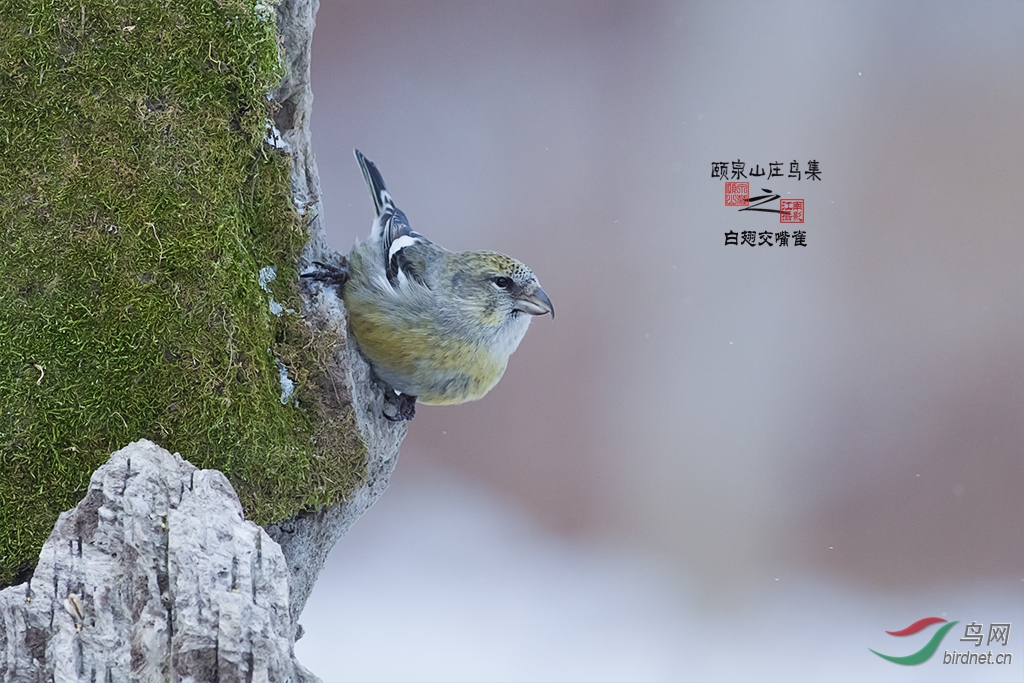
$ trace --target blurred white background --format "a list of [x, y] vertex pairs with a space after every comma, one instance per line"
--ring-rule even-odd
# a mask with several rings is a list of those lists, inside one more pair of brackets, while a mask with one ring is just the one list
[[[343, 253], [369, 232], [374, 209], [350, 149], [358, 147], [377, 164], [413, 228], [451, 249], [495, 249], [530, 264], [556, 305], [558, 317], [535, 320], [501, 383], [481, 402], [455, 407], [418, 407], [391, 489], [336, 547], [305, 611], [298, 658], [325, 680], [1021, 680], [1024, 673], [1024, 237], [1024, 3], [338, 2], [322, 2], [313, 46], [314, 133], [330, 243]], [[781, 178], [751, 185], [806, 200], [807, 247], [725, 247], [725, 230], [779, 230], [777, 216], [726, 209], [713, 161], [759, 163], [819, 160], [821, 183]], [[918, 667], [899, 667], [868, 652], [909, 655], [935, 630], [901, 639], [885, 635], [926, 615], [982, 624], [1009, 620], [1013, 665], [942, 665], [943, 650], [973, 649], [955, 626], [932, 659]]]

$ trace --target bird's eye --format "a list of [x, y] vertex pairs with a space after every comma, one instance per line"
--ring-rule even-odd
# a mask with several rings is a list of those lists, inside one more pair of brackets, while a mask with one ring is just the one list
[[512, 283], [511, 279], [507, 277], [499, 276], [492, 279], [496, 286], [502, 289], [508, 289], [511, 287]]

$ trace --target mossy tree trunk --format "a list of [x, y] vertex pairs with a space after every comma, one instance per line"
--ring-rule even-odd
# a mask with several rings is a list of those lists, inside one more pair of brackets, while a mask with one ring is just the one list
[[[263, 524], [282, 519], [309, 505], [333, 502], [359, 481], [364, 465], [358, 452], [346, 459], [319, 457], [312, 438], [323, 421], [307, 379], [316, 366], [313, 340], [301, 318], [294, 273], [306, 236], [303, 220], [291, 201], [288, 157], [264, 141], [270, 129], [272, 103], [267, 96], [281, 78], [273, 9], [250, 2], [6, 2], [0, 27], [2, 57], [0, 206], [0, 435], [0, 583], [32, 563], [59, 513], [77, 503], [94, 469], [116, 449], [142, 436], [189, 455], [202, 467], [220, 469], [233, 480], [249, 516]], [[279, 366], [298, 384], [292, 396], [283, 396]], [[284, 307], [278, 316], [271, 311], [271, 300]]]
[[380, 420], [379, 391], [347, 338], [343, 307], [330, 291], [313, 298], [299, 285], [297, 270], [312, 258], [329, 259], [320, 225], [319, 185], [309, 142], [309, 51], [316, 0], [285, 0], [278, 7], [259, 0], [95, 0], [7, 0], [0, 10], [0, 369], [0, 586], [26, 580], [57, 517], [82, 499], [93, 471], [116, 450], [143, 437], [181, 454], [198, 467], [223, 471], [237, 491], [247, 518], [265, 526], [282, 545], [292, 573], [292, 612], [296, 618], [331, 545], [383, 490], [406, 428]]

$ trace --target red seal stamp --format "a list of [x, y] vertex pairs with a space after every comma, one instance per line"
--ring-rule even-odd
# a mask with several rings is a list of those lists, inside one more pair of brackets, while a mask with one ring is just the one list
[[749, 182], [725, 182], [725, 206], [739, 206], [744, 207], [749, 206]]
[[804, 223], [804, 199], [780, 199], [780, 223], [793, 223], [800, 224]]

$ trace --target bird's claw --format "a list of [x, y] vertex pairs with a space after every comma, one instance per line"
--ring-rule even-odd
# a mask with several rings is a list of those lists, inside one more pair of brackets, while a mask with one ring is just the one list
[[413, 419], [415, 415], [416, 397], [405, 394], [399, 394], [388, 388], [385, 393], [383, 416], [388, 420], [394, 422], [398, 422], [407, 421]]
[[330, 285], [341, 286], [345, 284], [349, 278], [346, 259], [343, 257], [340, 267], [313, 260], [312, 264], [316, 269], [310, 272], [302, 273], [300, 277]]

